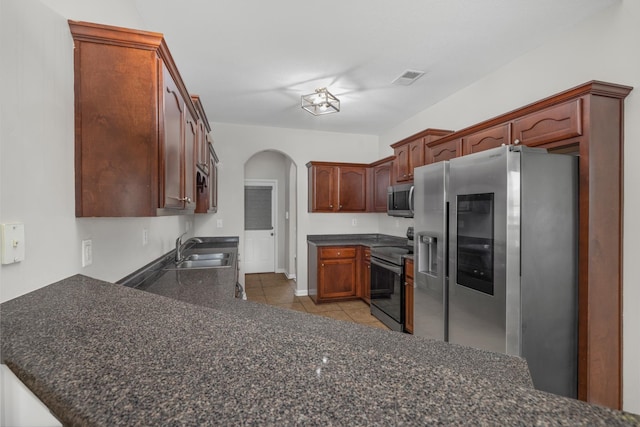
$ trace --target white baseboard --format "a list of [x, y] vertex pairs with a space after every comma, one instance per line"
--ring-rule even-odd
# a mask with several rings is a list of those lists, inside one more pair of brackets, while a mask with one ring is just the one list
[[287, 279], [292, 280], [296, 280], [296, 275], [294, 274], [289, 273], [285, 272], [284, 274], [286, 275]]
[[308, 289], [302, 289], [304, 290], [296, 289], [294, 294], [299, 297], [302, 296], [308, 296]]

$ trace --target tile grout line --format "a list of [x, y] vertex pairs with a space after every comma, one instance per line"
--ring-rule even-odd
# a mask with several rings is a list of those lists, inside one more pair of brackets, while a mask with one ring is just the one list
[[[317, 305], [307, 296], [299, 297], [295, 296], [295, 289], [294, 282], [286, 278], [280, 273], [245, 274], [245, 289], [248, 300], [265, 304], [294, 310], [350, 322], [363, 325], [388, 329], [379, 320], [372, 316], [369, 323], [366, 314], [360, 316], [367, 320], [357, 320], [355, 312], [368, 311], [369, 307], [364, 301], [360, 304], [355, 300]], [[350, 311], [347, 307], [355, 307]], [[314, 308], [309, 310], [309, 306]]]

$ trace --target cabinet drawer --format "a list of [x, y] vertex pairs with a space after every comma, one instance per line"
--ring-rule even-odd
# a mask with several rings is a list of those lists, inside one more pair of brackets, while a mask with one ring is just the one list
[[356, 258], [356, 247], [325, 247], [320, 249], [320, 258], [324, 259], [335, 258]]
[[583, 131], [582, 126], [582, 99], [579, 98], [563, 104], [557, 105], [535, 113], [526, 116], [513, 122], [514, 138], [513, 144], [522, 144], [528, 146], [535, 146], [582, 135]]

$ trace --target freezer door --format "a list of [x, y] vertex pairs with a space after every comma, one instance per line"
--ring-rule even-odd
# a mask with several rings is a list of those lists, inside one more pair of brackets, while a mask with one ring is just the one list
[[450, 226], [449, 253], [450, 268], [449, 295], [449, 338], [450, 342], [503, 353], [520, 354], [519, 271], [520, 175], [519, 152], [512, 152], [506, 146], [450, 160], [450, 198], [449, 221]]
[[429, 338], [447, 341], [447, 245], [447, 186], [449, 165], [448, 161], [444, 161], [414, 169], [414, 327], [414, 335], [424, 336]]

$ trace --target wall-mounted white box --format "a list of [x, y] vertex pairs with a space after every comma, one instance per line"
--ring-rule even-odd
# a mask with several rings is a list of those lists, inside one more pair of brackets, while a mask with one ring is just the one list
[[13, 223], [11, 224], [0, 224], [1, 243], [2, 247], [1, 252], [1, 264], [9, 264], [19, 262], [24, 260], [25, 254], [24, 224], [20, 223]]
[[92, 264], [92, 240], [88, 239], [86, 240], [82, 240], [82, 267], [86, 267]]

